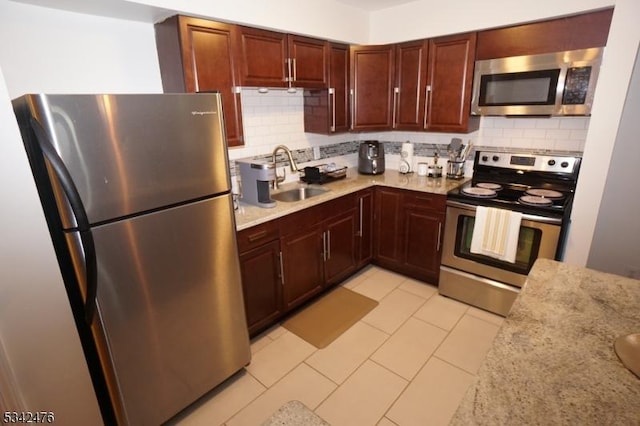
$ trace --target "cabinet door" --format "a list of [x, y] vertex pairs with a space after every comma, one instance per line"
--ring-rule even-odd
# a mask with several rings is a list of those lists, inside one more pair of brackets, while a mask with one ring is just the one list
[[444, 217], [425, 210], [413, 208], [409, 208], [404, 211], [404, 217], [403, 221], [404, 225], [403, 269], [409, 275], [414, 277], [431, 283], [437, 286], [440, 266], [442, 229]]
[[286, 34], [277, 32], [269, 31], [248, 27], [240, 27], [240, 48], [242, 59], [240, 74], [241, 86], [273, 87], [288, 87], [287, 60], [287, 41]]
[[272, 323], [283, 313], [282, 285], [280, 274], [280, 242], [276, 240], [240, 254], [240, 262], [245, 308], [249, 332], [252, 336]]
[[428, 75], [430, 92], [428, 99], [426, 129], [430, 131], [457, 132], [470, 132], [478, 129], [480, 117], [470, 117], [471, 94], [477, 33], [470, 33], [431, 39], [429, 45], [429, 66]]
[[296, 87], [326, 88], [328, 83], [329, 54], [328, 41], [293, 35], [289, 35], [288, 40], [289, 78], [290, 76], [291, 86]]
[[324, 134], [344, 133], [349, 131], [349, 92], [348, 88], [349, 78], [349, 45], [330, 43], [329, 50], [329, 68], [328, 89], [324, 90], [308, 89], [304, 91], [304, 128], [305, 132]]
[[323, 287], [323, 264], [322, 229], [320, 225], [310, 225], [305, 229], [281, 238], [281, 245], [283, 264], [283, 282], [285, 309], [288, 310], [302, 303], [321, 291]]
[[377, 187], [375, 191], [374, 241], [374, 259], [379, 266], [388, 267], [395, 267], [401, 263], [400, 240], [402, 227], [401, 220], [402, 193], [400, 191], [387, 188]]
[[441, 255], [441, 246], [446, 204], [446, 197], [442, 195], [409, 191], [404, 191], [402, 203], [403, 207], [402, 256], [402, 272], [415, 278], [437, 285], [438, 281]]
[[176, 16], [156, 25], [156, 38], [164, 92], [199, 92], [220, 91], [222, 100], [227, 141], [229, 146], [243, 145], [243, 132], [240, 94], [238, 89], [240, 85], [238, 74], [238, 59], [236, 55], [238, 40], [237, 26], [207, 20]]
[[352, 46], [350, 52], [351, 79], [350, 77], [352, 118], [351, 129], [358, 131], [390, 130], [392, 126], [393, 90], [395, 81], [394, 74], [394, 45], [383, 45], [381, 46]]
[[333, 90], [333, 94], [329, 94], [330, 98], [332, 119], [332, 133], [348, 132], [349, 128], [349, 49], [348, 45], [331, 43], [330, 48], [330, 58], [329, 87]]
[[371, 260], [373, 253], [373, 197], [373, 190], [369, 189], [361, 191], [357, 194], [358, 224], [358, 229], [356, 233], [357, 237], [357, 253], [358, 267], [362, 267], [368, 264]]
[[325, 230], [323, 234], [323, 239], [325, 267], [325, 282], [329, 285], [337, 284], [356, 270], [357, 266], [356, 259], [356, 229], [358, 217], [358, 212], [355, 207], [346, 212], [325, 221]]
[[393, 124], [394, 129], [403, 130], [423, 130], [425, 126], [425, 106], [427, 79], [428, 40], [413, 41], [396, 45], [396, 85], [394, 89], [395, 98]]

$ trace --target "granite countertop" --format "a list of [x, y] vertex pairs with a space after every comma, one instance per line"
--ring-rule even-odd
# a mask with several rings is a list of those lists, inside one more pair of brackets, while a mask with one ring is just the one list
[[272, 208], [263, 208], [240, 202], [239, 207], [235, 215], [237, 230], [245, 229], [292, 213], [369, 187], [378, 185], [446, 195], [448, 191], [457, 187], [469, 179], [454, 180], [445, 178], [435, 178], [419, 176], [415, 173], [407, 174], [402, 174], [395, 170], [386, 170], [382, 175], [362, 175], [357, 172], [357, 168], [348, 168], [346, 178], [321, 185], [310, 185], [303, 182], [294, 182], [281, 185], [279, 191], [283, 191], [301, 186], [317, 186], [328, 190], [328, 192], [305, 200], [290, 203], [278, 201], [276, 206]]
[[640, 332], [640, 281], [600, 272], [545, 259], [538, 259], [530, 273], [527, 281], [497, 336], [478, 374], [477, 381], [469, 388], [450, 425], [640, 425], [640, 379], [622, 365], [613, 348], [615, 338], [623, 334]]

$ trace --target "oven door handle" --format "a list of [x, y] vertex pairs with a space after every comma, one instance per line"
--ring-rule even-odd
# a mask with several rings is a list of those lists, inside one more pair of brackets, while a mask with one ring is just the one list
[[[562, 219], [555, 217], [547, 217], [535, 215], [527, 214], [522, 214], [522, 219], [536, 222], [557, 225], [562, 225]], [[446, 204], [448, 206], [475, 212], [477, 206], [459, 202], [450, 200], [447, 200]]]

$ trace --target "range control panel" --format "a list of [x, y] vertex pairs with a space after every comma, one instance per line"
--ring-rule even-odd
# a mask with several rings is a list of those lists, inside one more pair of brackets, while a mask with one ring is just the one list
[[573, 173], [575, 169], [576, 165], [579, 161], [579, 157], [554, 155], [522, 154], [487, 151], [481, 151], [476, 153], [476, 164], [485, 166], [535, 171], [562, 173]]

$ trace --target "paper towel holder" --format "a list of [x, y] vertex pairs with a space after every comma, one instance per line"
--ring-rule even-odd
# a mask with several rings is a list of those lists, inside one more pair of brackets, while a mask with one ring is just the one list
[[412, 162], [413, 164], [413, 146], [410, 142], [402, 143], [402, 146], [400, 156], [399, 173], [406, 174], [413, 172]]

